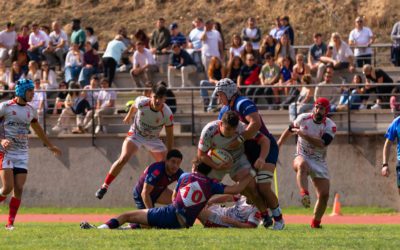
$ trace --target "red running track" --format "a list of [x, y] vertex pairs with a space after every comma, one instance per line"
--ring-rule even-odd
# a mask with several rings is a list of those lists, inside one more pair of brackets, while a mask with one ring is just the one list
[[[53, 223], [78, 223], [82, 221], [97, 222], [105, 222], [113, 216], [101, 214], [103, 215], [85, 214], [22, 214], [16, 216], [16, 223], [30, 222]], [[393, 215], [375, 215], [333, 216], [323, 216], [323, 224], [400, 224], [400, 214]], [[297, 215], [285, 215], [284, 218], [286, 224], [309, 224], [311, 220], [311, 216]], [[0, 221], [7, 221], [9, 215], [0, 215]]]

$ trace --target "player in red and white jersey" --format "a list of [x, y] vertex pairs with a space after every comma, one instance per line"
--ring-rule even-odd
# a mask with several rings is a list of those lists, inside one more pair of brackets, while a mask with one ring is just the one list
[[293, 167], [297, 174], [297, 182], [302, 198], [302, 202], [305, 207], [309, 207], [310, 205], [307, 176], [310, 175], [316, 190], [318, 199], [315, 206], [314, 215], [311, 225], [312, 228], [320, 228], [321, 219], [326, 209], [329, 196], [329, 189], [330, 185], [329, 178], [329, 173], [326, 160], [327, 147], [332, 141], [336, 132], [336, 125], [332, 120], [327, 117], [330, 105], [326, 98], [318, 98], [314, 104], [313, 112], [300, 115], [296, 119], [284, 132], [279, 139], [278, 144], [280, 146], [286, 141], [289, 136], [296, 134], [299, 136], [297, 147], [296, 157], [293, 163]]
[[[124, 119], [124, 123], [129, 124], [134, 116], [134, 121], [122, 146], [121, 154], [118, 160], [113, 163], [107, 175], [101, 188], [96, 192], [96, 196], [98, 199], [102, 199], [111, 183], [121, 171], [123, 167], [138, 150], [142, 146], [146, 148], [152, 155], [157, 162], [165, 160], [167, 152], [173, 148], [173, 115], [170, 109], [165, 103], [166, 100], [167, 88], [163, 85], [159, 83], [152, 87], [151, 98], [141, 96], [137, 98]], [[166, 133], [166, 147], [159, 137], [159, 135], [163, 127], [165, 127]]]
[[61, 151], [49, 141], [38, 121], [37, 111], [27, 103], [33, 100], [34, 92], [34, 86], [31, 80], [22, 79], [16, 82], [16, 98], [11, 100], [0, 103], [0, 173], [2, 184], [0, 191], [0, 202], [5, 200], [9, 194], [13, 191], [13, 195], [10, 201], [9, 208], [9, 216], [6, 228], [10, 230], [14, 229], [14, 221], [21, 202], [23, 187], [27, 178], [28, 166], [28, 143], [29, 127], [32, 127], [36, 134], [49, 149], [56, 155], [60, 155]]
[[[249, 228], [255, 228], [261, 223], [262, 219], [261, 214], [255, 206], [247, 203], [247, 200], [245, 196], [237, 195], [223, 195], [211, 198], [208, 202], [208, 206], [200, 213], [199, 218], [204, 227], [226, 227]], [[223, 207], [216, 203], [224, 203], [227, 202], [235, 202], [233, 206], [227, 207]]]

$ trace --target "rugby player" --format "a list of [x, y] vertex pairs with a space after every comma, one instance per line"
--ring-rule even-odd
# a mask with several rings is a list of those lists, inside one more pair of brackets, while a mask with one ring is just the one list
[[397, 185], [399, 194], [400, 196], [400, 133], [399, 135], [400, 129], [400, 117], [396, 117], [392, 122], [387, 131], [385, 135], [386, 140], [384, 145], [383, 152], [383, 160], [381, 172], [381, 176], [388, 177], [390, 173], [389, 168], [389, 159], [391, 146], [395, 139], [396, 141], [397, 139], [397, 163], [396, 167], [397, 179]]
[[14, 223], [21, 201], [24, 185], [27, 179], [28, 167], [28, 136], [30, 132], [29, 127], [31, 127], [39, 138], [47, 147], [51, 151], [57, 156], [61, 155], [60, 149], [51, 143], [38, 122], [37, 111], [27, 103], [33, 100], [34, 92], [34, 85], [31, 80], [21, 79], [16, 82], [15, 93], [16, 97], [14, 99], [0, 103], [0, 170], [1, 181], [3, 185], [0, 190], [0, 202], [5, 200], [10, 193], [13, 192], [9, 205], [9, 214], [8, 221], [5, 228], [9, 230], [14, 230]]
[[[132, 124], [127, 136], [124, 141], [122, 147], [121, 154], [117, 160], [112, 165], [100, 189], [96, 193], [96, 197], [101, 200], [106, 193], [109, 186], [132, 156], [137, 153], [138, 149], [142, 146], [146, 148], [152, 155], [157, 162], [165, 160], [167, 152], [173, 148], [173, 115], [169, 107], [165, 104], [167, 91], [166, 87], [159, 83], [152, 87], [151, 98], [141, 96], [136, 98], [134, 106], [133, 104], [124, 119], [124, 123], [129, 124], [134, 116], [133, 124]], [[160, 132], [165, 125], [166, 137], [166, 147], [159, 137]]]
[[280, 147], [290, 136], [295, 134], [299, 136], [297, 143], [297, 152], [293, 163], [293, 167], [296, 172], [296, 178], [302, 199], [302, 204], [306, 207], [310, 207], [310, 198], [308, 188], [308, 174], [312, 179], [313, 183], [316, 190], [317, 200], [314, 210], [314, 215], [311, 224], [311, 228], [321, 228], [321, 219], [326, 209], [329, 197], [329, 187], [330, 189], [329, 173], [326, 160], [327, 147], [332, 141], [336, 132], [336, 124], [330, 119], [327, 116], [329, 112], [330, 102], [325, 98], [319, 98], [315, 101], [312, 113], [305, 113], [298, 116], [294, 122], [283, 133], [278, 141]]

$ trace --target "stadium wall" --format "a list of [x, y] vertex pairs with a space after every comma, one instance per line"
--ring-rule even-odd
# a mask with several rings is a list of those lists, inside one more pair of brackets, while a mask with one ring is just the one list
[[[30, 144], [30, 159], [28, 180], [25, 186], [23, 201], [24, 206], [36, 207], [41, 206], [64, 207], [103, 207], [134, 206], [132, 199], [132, 189], [139, 175], [152, 160], [151, 156], [143, 150], [131, 160], [111, 186], [106, 196], [101, 201], [95, 198], [94, 193], [101, 184], [112, 163], [119, 155], [123, 137], [100, 137], [95, 140], [96, 146], [92, 146], [91, 138], [74, 137], [58, 138], [53, 138], [53, 142], [61, 147], [64, 155], [60, 158], [55, 158], [36, 138], [32, 138]], [[384, 140], [382, 135], [354, 136], [350, 145], [346, 135], [338, 135], [328, 150], [328, 159], [331, 176], [331, 193], [330, 204], [332, 204], [335, 191], [341, 194], [341, 201], [343, 206], [369, 206], [392, 207], [400, 211], [400, 197], [397, 192], [396, 181], [394, 170], [395, 158], [395, 148], [392, 148], [391, 161], [391, 176], [387, 178], [380, 177], [380, 167]], [[292, 162], [295, 149], [295, 142], [293, 137], [281, 150], [278, 169], [279, 196], [282, 207], [299, 205], [299, 198], [295, 180], [295, 174], [292, 168]], [[182, 166], [185, 171], [190, 171], [191, 167], [190, 161], [196, 152], [196, 147], [192, 145], [190, 137], [178, 137], [176, 141], [177, 148], [183, 152], [184, 158]]]

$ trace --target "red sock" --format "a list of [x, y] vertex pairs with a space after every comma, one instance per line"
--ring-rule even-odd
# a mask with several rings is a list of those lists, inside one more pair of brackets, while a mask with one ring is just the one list
[[311, 227], [314, 228], [320, 228], [321, 221], [319, 220], [313, 219], [311, 223]]
[[108, 188], [108, 187], [112, 182], [115, 178], [116, 177], [110, 174], [107, 174], [107, 175], [104, 182], [103, 187], [104, 188]]
[[309, 195], [309, 191], [306, 189], [301, 188], [300, 192], [301, 196], [308, 195]]
[[7, 225], [13, 225], [14, 223], [15, 218], [18, 210], [21, 203], [21, 200], [14, 197], [12, 197], [9, 204], [9, 216]]
[[7, 196], [0, 195], [0, 202], [4, 201], [7, 197]]

